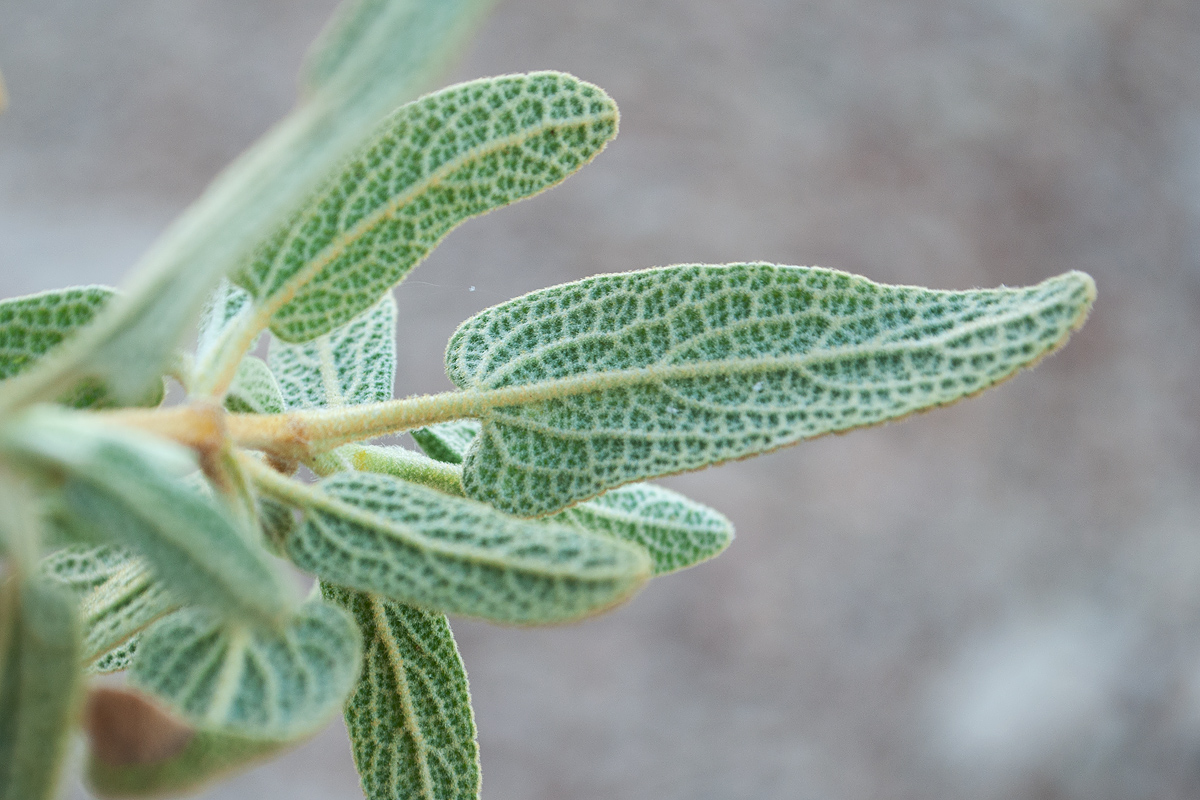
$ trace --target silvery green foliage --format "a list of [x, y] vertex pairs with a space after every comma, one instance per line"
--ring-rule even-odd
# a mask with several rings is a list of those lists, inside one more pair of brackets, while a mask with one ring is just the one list
[[1004, 380], [1058, 348], [1083, 321], [1095, 296], [1091, 278], [1074, 271], [1029, 288], [947, 292], [911, 287], [889, 287], [833, 270], [758, 264], [680, 266], [597, 277], [536, 292], [482, 312], [460, 326], [446, 352], [447, 372], [456, 385], [469, 391], [525, 389], [524, 400], [485, 411], [482, 431], [465, 460], [463, 482], [468, 494], [516, 514], [546, 514], [630, 481], [689, 470], [768, 451], [818, 435], [871, 425], [956, 401]]
[[388, 294], [365, 313], [345, 325], [315, 339], [301, 344], [275, 343], [269, 355], [270, 368], [278, 378], [284, 402], [289, 409], [313, 408], [379, 402], [392, 397], [395, 363], [396, 305], [392, 295]]
[[[449, 343], [445, 366], [458, 391], [394, 400], [396, 306], [390, 292], [457, 224], [556, 185], [599, 153], [617, 131], [617, 107], [601, 89], [559, 72], [473, 80], [412, 101], [488, 4], [485, 0], [355, 0], [345, 3], [306, 61], [298, 108], [223, 174], [148, 254], [124, 293], [88, 286], [0, 302], [0, 689], [0, 800], [51, 797], [71, 732], [82, 716], [80, 687], [88, 673], [128, 670], [127, 701], [175, 732], [169, 748], [156, 746], [136, 715], [89, 719], [88, 780], [100, 795], [128, 797], [187, 791], [308, 736], [342, 707], [367, 800], [477, 798], [481, 776], [467, 680], [446, 613], [525, 625], [575, 620], [628, 599], [646, 580], [699, 564], [731, 544], [733, 527], [721, 513], [644, 480], [750, 456], [823, 434], [879, 424], [975, 394], [1038, 362], [1083, 324], [1096, 292], [1090, 277], [1072, 272], [1026, 288], [952, 292], [882, 285], [837, 271], [766, 264], [688, 265], [596, 277], [543, 290], [483, 311], [462, 325]], [[318, 577], [321, 595], [296, 603], [280, 558]], [[188, 393], [182, 404], [156, 409], [163, 380], [168, 368]], [[369, 439], [408, 430], [425, 453]], [[273, 334], [267, 362], [250, 353], [267, 330]], [[174, 352], [195, 325], [195, 354]]]
[[[732, 523], [718, 512], [670, 490], [647, 483], [636, 483], [616, 488], [594, 499], [580, 503], [547, 519], [576, 526], [592, 532], [614, 536], [644, 547], [653, 560], [655, 576], [687, 568], [717, 555], [731, 543], [734, 533]], [[425, 452], [445, 463], [461, 464], [482, 426], [477, 421], [465, 420], [431, 426], [412, 432], [413, 437]], [[456, 475], [461, 493], [461, 470]]]
[[445, 616], [387, 600], [375, 595], [322, 583], [323, 596], [353, 613], [365, 638], [363, 674], [346, 708], [346, 722], [365, 793], [371, 798], [476, 798], [481, 785], [475, 726], [464, 667]]
[[150, 626], [140, 643], [129, 676], [130, 684], [159, 698], [195, 728], [273, 741], [290, 740], [315, 730], [337, 711], [358, 674], [359, 634], [346, 612], [316, 600], [305, 603], [283, 629], [261, 628], [229, 622], [212, 613], [196, 608], [182, 609]]
[[0, 800], [51, 800], [56, 794], [61, 764], [67, 753], [70, 729], [82, 676], [77, 665], [80, 653], [79, 625], [67, 590], [36, 578], [20, 581], [10, 578], [0, 590]]

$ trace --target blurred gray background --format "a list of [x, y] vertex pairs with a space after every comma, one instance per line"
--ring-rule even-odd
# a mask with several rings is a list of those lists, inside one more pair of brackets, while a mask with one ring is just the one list
[[[401, 288], [400, 394], [447, 389], [440, 354], [457, 321], [513, 295], [590, 274], [693, 261], [765, 260], [843, 268], [878, 280], [953, 288], [1029, 283], [1072, 268], [1092, 272], [1101, 292], [1090, 323], [1059, 356], [978, 399], [892, 426], [814, 441], [769, 456], [667, 481], [732, 517], [740, 537], [717, 561], [653, 583], [625, 607], [579, 626], [525, 631], [454, 621], [475, 696], [487, 800], [619, 798], [998, 798], [1200, 798], [1200, 4], [1192, 0], [502, 0], [449, 80], [545, 68], [566, 69], [607, 89], [622, 107], [621, 135], [596, 162], [553, 192], [464, 225]], [[0, 293], [6, 296], [79, 282], [116, 283], [162, 228], [222, 166], [288, 109], [302, 52], [335, 0], [0, 0], [0, 62], [12, 105], [0, 119]], [[202, 795], [207, 798], [361, 798], [340, 724], [296, 751]]]

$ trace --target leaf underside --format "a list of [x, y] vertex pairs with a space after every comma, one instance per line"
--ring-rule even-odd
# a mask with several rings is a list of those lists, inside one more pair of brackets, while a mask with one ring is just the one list
[[304, 342], [331, 331], [366, 310], [411, 270], [454, 227], [469, 218], [533, 195], [559, 182], [593, 158], [617, 132], [617, 106], [601, 89], [560, 73], [537, 73], [479, 80], [444, 89], [398, 109], [382, 123], [374, 139], [303, 209], [273, 235], [232, 279], [252, 294], [258, 307], [271, 313], [271, 332], [286, 342]]
[[651, 573], [650, 561], [640, 548], [564, 526], [518, 520], [479, 503], [379, 474], [339, 473], [318, 484], [325, 497], [305, 508], [303, 520], [287, 540], [286, 549], [294, 563], [328, 581], [433, 611], [474, 616], [507, 623], [534, 624], [572, 620], [602, 610], [627, 598]]
[[18, 587], [12, 578], [0, 590], [0, 667], [0, 800], [49, 800], [55, 795], [62, 763], [67, 754], [80, 684], [78, 624], [68, 590], [40, 579], [28, 580]]
[[[0, 381], [13, 377], [25, 371], [92, 321], [98, 312], [106, 306], [115, 294], [113, 289], [101, 286], [80, 286], [0, 301]], [[57, 400], [61, 403], [78, 408], [100, 407], [113, 404], [106, 387], [97, 380], [85, 380]], [[156, 405], [161, 398], [161, 384], [154, 396], [146, 398], [145, 404]]]
[[235, 413], [274, 414], [284, 412], [284, 402], [280, 388], [270, 368], [260, 359], [252, 355], [247, 355], [241, 361], [224, 401], [225, 409]]
[[[610, 490], [596, 498], [578, 504], [547, 519], [574, 525], [590, 532], [613, 536], [643, 547], [653, 560], [655, 575], [661, 575], [687, 568], [717, 555], [731, 543], [734, 533], [732, 523], [718, 512], [677, 493], [648, 483], [639, 482]], [[411, 431], [411, 435], [428, 455], [446, 463], [460, 464], [481, 429], [481, 424], [474, 420], [460, 420]]]
[[293, 619], [280, 631], [223, 623], [219, 617], [203, 609], [185, 608], [159, 621], [144, 634], [135, 655], [129, 679], [132, 686], [153, 695], [196, 729], [282, 742], [310, 733], [324, 723], [341, 705], [358, 676], [359, 637], [352, 620], [342, 610], [311, 600], [300, 607]]
[[691, 265], [596, 277], [536, 292], [481, 312], [463, 324], [452, 338], [446, 354], [447, 373], [458, 387], [472, 391], [528, 387], [542, 398], [485, 411], [482, 431], [464, 462], [463, 484], [468, 495], [521, 515], [547, 514], [627, 482], [694, 469], [763, 452], [815, 436], [884, 422], [972, 395], [1028, 367], [1059, 346], [1083, 323], [1095, 294], [1091, 278], [1075, 271], [1027, 288], [951, 292], [883, 285], [833, 270], [757, 264]]
[[396, 357], [395, 344], [397, 308], [390, 292], [364, 314], [327, 334], [302, 344], [272, 343], [268, 362], [279, 383], [287, 409], [313, 408], [386, 401], [392, 397]]
[[356, 763], [367, 800], [390, 800], [394, 798], [421, 798], [425, 800], [473, 800], [479, 796], [480, 776], [476, 733], [465, 670], [445, 616], [322, 582], [322, 591], [326, 599], [343, 607], [356, 618], [364, 639], [363, 671], [356, 690], [346, 705], [345, 717]]

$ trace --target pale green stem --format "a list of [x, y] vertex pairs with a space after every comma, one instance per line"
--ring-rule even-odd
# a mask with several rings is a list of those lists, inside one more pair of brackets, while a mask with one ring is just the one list
[[196, 366], [188, 389], [192, 396], [219, 400], [223, 398], [235, 376], [239, 365], [269, 321], [269, 315], [264, 317], [251, 302], [229, 322], [218, 341], [201, 364]]

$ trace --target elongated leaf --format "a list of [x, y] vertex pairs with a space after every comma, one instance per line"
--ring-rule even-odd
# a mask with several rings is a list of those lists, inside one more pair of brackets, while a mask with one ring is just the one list
[[330, 23], [314, 43], [301, 72], [307, 92], [354, 93], [342, 102], [351, 108], [362, 104], [389, 83], [405, 83], [413, 95], [449, 66], [449, 61], [455, 54], [466, 35], [492, 4], [492, 0], [348, 0], [339, 7]]
[[258, 308], [271, 315], [271, 331], [284, 341], [301, 342], [323, 335], [365, 311], [402, 278], [452, 229], [467, 219], [537, 193], [556, 184], [592, 159], [617, 132], [617, 107], [601, 89], [564, 74], [548, 72], [478, 80], [442, 90], [399, 109], [385, 121], [373, 142], [347, 164], [342, 174], [274, 236], [232, 279], [252, 293]]
[[365, 796], [370, 800], [417, 798], [424, 800], [465, 800], [479, 797], [480, 777], [476, 730], [470, 700], [466, 673], [446, 617], [364, 593], [322, 583], [322, 594], [354, 615], [364, 640], [363, 670], [356, 688], [346, 706], [345, 718]]
[[186, 608], [158, 621], [142, 637], [130, 673], [130, 685], [160, 699], [168, 708], [197, 729], [268, 740], [289, 740], [316, 730], [340, 708], [358, 678], [361, 640], [352, 619], [344, 611], [314, 600], [301, 606], [292, 620], [280, 631], [228, 623], [204, 609]]
[[393, 296], [387, 294], [365, 314], [323, 336], [302, 344], [274, 343], [269, 354], [269, 363], [282, 388], [284, 401], [289, 409], [322, 407], [385, 401], [392, 397], [396, 359], [395, 338], [397, 308]]
[[73, 590], [78, 598], [84, 641], [82, 660], [91, 672], [108, 672], [126, 668], [135, 650], [138, 633], [153, 622], [178, 608], [179, 604], [171, 595], [167, 588], [154, 578], [145, 562], [125, 549], [111, 546], [73, 547], [57, 551], [42, 561], [42, 572], [53, 580]]
[[576, 505], [549, 518], [558, 521], [571, 522], [591, 532], [607, 534], [643, 546], [654, 561], [655, 576], [685, 569], [716, 556], [732, 542], [734, 534], [732, 523], [716, 511], [670, 490], [647, 483], [635, 483], [608, 491], [596, 498]]
[[[96, 315], [113, 298], [114, 290], [101, 286], [84, 286], [52, 291], [0, 301], [0, 382], [25, 371], [91, 322]], [[60, 403], [80, 408], [111, 405], [113, 401], [104, 385], [98, 381], [84, 381], [59, 398]], [[144, 404], [155, 405], [162, 400], [161, 380], [156, 389], [143, 399]]]
[[302, 522], [286, 542], [286, 551], [297, 565], [328, 581], [434, 611], [475, 616], [508, 623], [535, 624], [575, 619], [604, 609], [626, 599], [649, 576], [651, 567], [644, 551], [632, 545], [569, 528], [519, 520], [500, 513], [483, 504], [373, 473], [340, 473], [320, 482], [321, 496], [315, 495], [305, 508]]
[[0, 628], [0, 690], [0, 800], [49, 800], [55, 796], [62, 764], [66, 757], [81, 684], [79, 631], [71, 599], [66, 590], [35, 578], [18, 585], [12, 578], [0, 590]]
[[470, 446], [481, 430], [481, 423], [475, 420], [456, 420], [410, 431], [410, 435], [427, 455], [439, 461], [454, 464], [461, 464]]
[[251, 544], [251, 535], [236, 528], [229, 514], [207, 497], [184, 484], [179, 476], [194, 469], [189, 453], [177, 445], [63, 412], [35, 408], [0, 431], [0, 447], [35, 461], [63, 478], [62, 496], [77, 525], [91, 529], [106, 540], [138, 552], [179, 599], [209, 606], [231, 617], [276, 622], [290, 614], [292, 593], [283, 575], [262, 548]]
[[[34, 400], [57, 396], [84, 376], [103, 382], [120, 402], [136, 402], [153, 390], [173, 352], [195, 322], [207, 295], [230, 270], [245, 260], [270, 233], [329, 177], [330, 172], [370, 137], [378, 121], [399, 105], [417, 96], [448, 62], [481, 10], [476, 0], [407, 0], [412, 13], [405, 15], [400, 5], [373, 19], [374, 25], [361, 36], [336, 35], [347, 56], [333, 56], [334, 46], [319, 47], [315, 58], [327, 66], [312, 69], [309, 90], [299, 106], [221, 174], [142, 259], [124, 297], [62, 355], [12, 385], [0, 389], [0, 409], [14, 408]], [[350, 10], [347, 19], [367, 19]]]
[[[713, 557], [725, 549], [733, 539], [733, 525], [723, 515], [680, 494], [649, 484], [640, 482], [613, 489], [591, 500], [580, 503], [546, 519], [577, 525], [592, 532], [615, 536], [645, 548], [654, 562], [655, 576], [677, 571]], [[480, 422], [473, 420], [459, 420], [409, 432], [426, 453], [445, 463], [460, 464], [481, 429]], [[386, 469], [382, 459], [368, 460], [378, 450], [389, 451], [402, 448], [364, 447], [362, 456], [354, 459], [356, 468], [391, 474], [428, 485], [434, 485], [432, 481], [413, 474], [416, 470]], [[462, 494], [461, 471], [455, 474], [454, 494]]]
[[224, 402], [225, 407], [231, 412], [266, 414], [281, 413], [284, 409], [284, 403], [280, 388], [273, 373], [266, 363], [254, 356], [248, 355], [242, 359]]
[[950, 292], [886, 286], [832, 270], [757, 264], [717, 266], [691, 265], [596, 277], [533, 293], [487, 310], [464, 323], [451, 339], [446, 358], [448, 373], [457, 386], [474, 391], [508, 389], [513, 403], [484, 412], [482, 433], [465, 460], [463, 481], [467, 494], [519, 515], [549, 513], [623, 483], [702, 467], [775, 449], [814, 436], [883, 422], [970, 396], [1033, 364], [1062, 344], [1082, 324], [1095, 296], [1091, 278], [1075, 271], [1027, 288]]
[[220, 346], [223, 337], [230, 325], [249, 305], [251, 299], [249, 293], [225, 279], [221, 279], [216, 288], [205, 302], [197, 327], [197, 343], [196, 354], [197, 360], [203, 359]]

